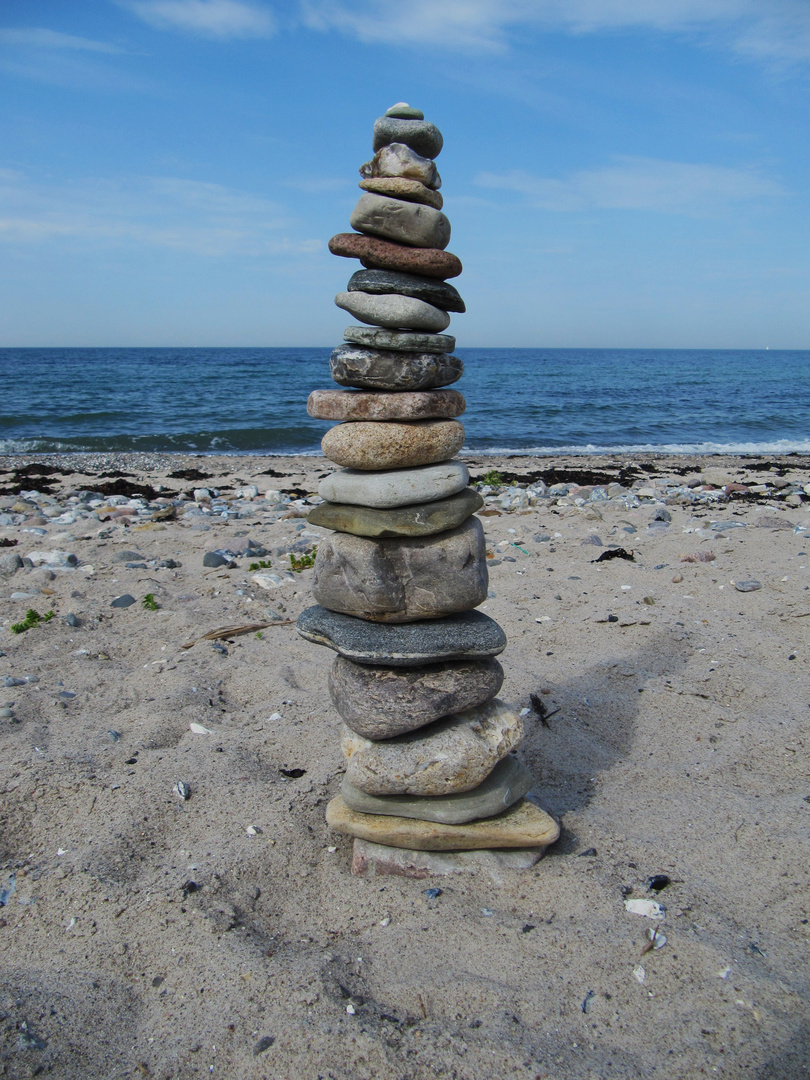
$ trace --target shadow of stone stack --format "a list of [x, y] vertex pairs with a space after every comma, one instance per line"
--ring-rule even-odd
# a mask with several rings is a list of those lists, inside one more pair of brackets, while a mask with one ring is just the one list
[[374, 123], [373, 159], [360, 168], [362, 194], [349, 220], [356, 232], [332, 237], [330, 251], [363, 262], [335, 303], [366, 325], [346, 328], [345, 343], [331, 353], [331, 377], [346, 389], [314, 390], [307, 407], [314, 418], [340, 421], [322, 439], [323, 454], [342, 468], [324, 479], [318, 492], [325, 500], [310, 513], [309, 522], [333, 531], [317, 550], [313, 587], [316, 604], [298, 617], [299, 634], [338, 652], [329, 677], [330, 696], [344, 721], [342, 748], [347, 764], [341, 792], [326, 808], [329, 826], [355, 837], [353, 869], [423, 875], [482, 863], [532, 866], [558, 834], [557, 823], [526, 798], [534, 779], [513, 753], [523, 735], [520, 715], [497, 697], [504, 673], [496, 657], [507, 643], [499, 624], [475, 609], [487, 598], [488, 578], [483, 527], [475, 514], [484, 501], [470, 486], [466, 465], [454, 458], [464, 443], [464, 395], [446, 387], [462, 376], [463, 363], [451, 354], [456, 340], [445, 333], [452, 312], [465, 312], [464, 301], [447, 279], [461, 274], [461, 261], [445, 250], [450, 238], [435, 160], [442, 147], [442, 134], [417, 111], [401, 102]]

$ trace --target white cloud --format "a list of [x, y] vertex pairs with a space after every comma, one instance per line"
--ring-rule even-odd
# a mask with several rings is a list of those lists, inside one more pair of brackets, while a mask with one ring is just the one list
[[785, 194], [782, 186], [752, 170], [705, 164], [684, 163], [629, 156], [616, 158], [614, 164], [575, 172], [563, 180], [536, 176], [517, 170], [504, 174], [481, 173], [475, 180], [479, 186], [514, 191], [525, 195], [529, 204], [541, 209], [560, 212], [599, 209], [647, 211], [700, 217], [719, 212], [743, 202], [773, 198]]
[[335, 30], [369, 43], [428, 46], [474, 52], [502, 52], [528, 28], [577, 34], [639, 29], [666, 32], [699, 33], [738, 52], [759, 57], [796, 60], [810, 58], [810, 4], [805, 0], [439, 0], [411, 0], [406, 5], [399, 0], [301, 0], [302, 17], [309, 27], [321, 31]]
[[129, 0], [125, 5], [144, 21], [158, 29], [175, 29], [217, 39], [250, 38], [264, 38], [272, 36], [276, 28], [275, 21], [269, 10], [264, 7], [238, 0]]
[[33, 47], [40, 49], [52, 49], [86, 51], [113, 54], [121, 52], [119, 48], [110, 44], [50, 30], [45, 28], [0, 28], [0, 44], [4, 44]]
[[306, 253], [322, 248], [321, 241], [301, 237], [301, 225], [289, 216], [284, 207], [259, 195], [230, 189], [221, 185], [171, 177], [138, 178], [128, 181], [89, 180], [78, 184], [33, 185], [11, 170], [0, 170], [0, 242], [31, 244], [63, 240], [87, 247], [163, 247], [209, 257], [248, 256]]

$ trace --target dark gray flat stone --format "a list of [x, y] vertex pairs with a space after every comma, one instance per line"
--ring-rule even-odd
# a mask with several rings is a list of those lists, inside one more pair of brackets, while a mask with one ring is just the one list
[[451, 285], [434, 278], [379, 269], [364, 269], [354, 273], [347, 284], [347, 291], [362, 291], [374, 294], [384, 294], [395, 293], [422, 300], [445, 311], [466, 312], [466, 307], [458, 291]]
[[462, 492], [447, 499], [386, 510], [382, 510], [347, 504], [328, 502], [321, 503], [308, 513], [308, 520], [311, 524], [341, 532], [378, 539], [407, 536], [412, 537], [432, 535], [454, 529], [484, 505], [483, 497], [474, 489], [466, 488]]
[[402, 817], [448, 824], [458, 824], [494, 817], [502, 813], [525, 795], [534, 785], [534, 778], [527, 768], [512, 755], [507, 755], [495, 767], [481, 785], [469, 791], [443, 796], [413, 796], [403, 795], [375, 796], [363, 792], [344, 777], [341, 789], [343, 800], [350, 809], [362, 813]]
[[373, 135], [373, 149], [375, 153], [383, 147], [395, 143], [405, 144], [421, 156], [432, 160], [439, 155], [443, 145], [443, 138], [437, 127], [424, 119], [391, 117], [386, 115], [377, 119], [374, 124]]
[[297, 621], [297, 631], [304, 638], [329, 648], [358, 663], [383, 664], [393, 667], [411, 667], [446, 660], [499, 655], [506, 646], [506, 634], [495, 621], [479, 611], [468, 611], [457, 615], [406, 624], [371, 623], [358, 618], [329, 611], [318, 604], [303, 610]]
[[346, 327], [343, 338], [348, 342], [364, 346], [371, 349], [392, 350], [407, 352], [434, 353], [451, 353], [457, 342], [454, 336], [447, 334], [435, 334], [383, 328], [355, 326]]
[[[332, 353], [330, 360], [330, 374], [338, 384], [363, 389], [402, 391], [415, 391], [438, 388], [456, 382], [463, 373], [463, 362], [456, 357], [434, 352], [401, 352], [390, 349], [367, 348], [357, 345], [347, 345], [336, 348]], [[423, 337], [428, 335], [412, 335], [416, 337]]]

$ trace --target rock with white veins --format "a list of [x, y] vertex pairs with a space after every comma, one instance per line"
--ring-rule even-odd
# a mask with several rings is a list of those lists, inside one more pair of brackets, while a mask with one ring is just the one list
[[501, 759], [519, 744], [523, 736], [522, 722], [517, 712], [497, 697], [486, 704], [446, 718], [416, 732], [379, 742], [368, 741], [345, 726], [341, 747], [347, 761], [346, 776], [353, 786], [371, 795], [401, 795], [436, 796], [471, 790], [482, 783]]
[[403, 143], [391, 143], [378, 150], [372, 159], [361, 166], [359, 171], [363, 178], [390, 177], [403, 177], [417, 181], [434, 190], [441, 189], [441, 179], [434, 161], [421, 156]]

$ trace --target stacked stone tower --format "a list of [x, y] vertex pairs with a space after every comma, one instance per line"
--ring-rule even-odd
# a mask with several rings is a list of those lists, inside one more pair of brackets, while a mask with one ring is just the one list
[[487, 598], [488, 579], [483, 528], [475, 513], [484, 502], [470, 485], [467, 467], [454, 457], [464, 444], [464, 396], [448, 386], [462, 377], [463, 365], [452, 353], [456, 339], [444, 333], [452, 312], [465, 312], [464, 301], [447, 279], [461, 274], [461, 261], [445, 250], [450, 238], [435, 161], [443, 145], [441, 133], [416, 110], [400, 102], [374, 123], [373, 158], [360, 168], [362, 194], [349, 220], [356, 232], [332, 237], [330, 251], [363, 263], [335, 302], [366, 326], [352, 325], [330, 359], [332, 379], [346, 389], [314, 390], [307, 409], [314, 418], [340, 421], [322, 440], [323, 453], [341, 468], [322, 481], [319, 492], [325, 501], [312, 510], [308, 521], [332, 531], [318, 547], [313, 586], [316, 605], [305, 610], [297, 620], [300, 635], [338, 652], [329, 676], [330, 696], [344, 721], [342, 749], [347, 764], [341, 792], [326, 808], [330, 826], [355, 837], [355, 868], [397, 857], [415, 868], [421, 852], [521, 849], [522, 865], [532, 864], [558, 835], [557, 824], [525, 797], [534, 779], [512, 753], [523, 737], [521, 716], [497, 698], [504, 672], [496, 658], [507, 642], [499, 625], [475, 608]]

